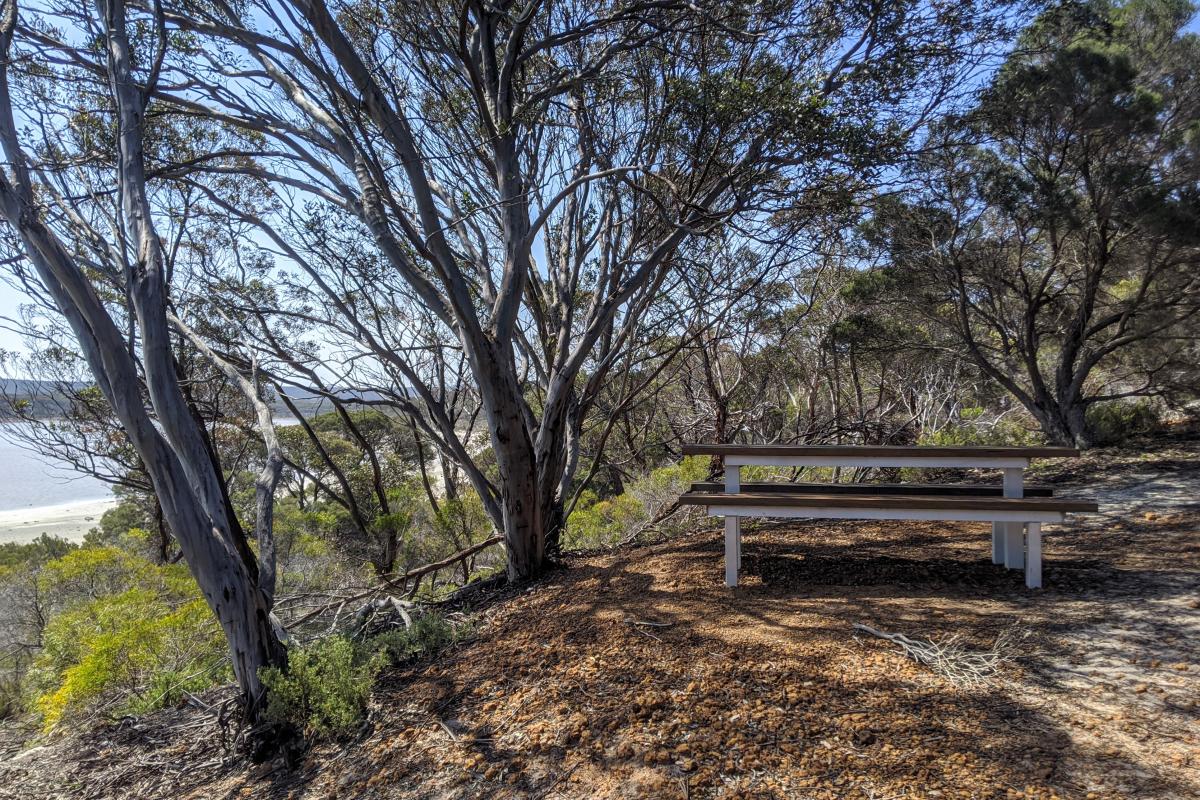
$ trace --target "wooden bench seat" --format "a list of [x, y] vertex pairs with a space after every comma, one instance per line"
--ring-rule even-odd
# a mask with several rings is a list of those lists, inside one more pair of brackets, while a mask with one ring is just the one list
[[832, 456], [845, 458], [866, 457], [941, 459], [967, 457], [982, 459], [1011, 458], [1046, 458], [1079, 457], [1080, 451], [1074, 448], [1058, 447], [968, 446], [813, 445], [757, 444], [718, 444], [688, 443], [682, 446], [683, 455], [774, 457]]
[[[974, 497], [993, 496], [998, 497], [1003, 496], [1003, 486], [998, 484], [898, 484], [771, 482], [743, 482], [739, 485], [744, 492], [755, 493], [812, 494], [887, 495], [902, 495], [965, 496]], [[721, 482], [697, 482], [690, 485], [691, 493], [725, 492], [725, 484]], [[1042, 485], [1025, 485], [1024, 494], [1029, 497], [1053, 497], [1053, 487]]]
[[[1044, 522], [1062, 522], [1066, 514], [1096, 512], [1096, 503], [1056, 497], [1049, 486], [1024, 486], [1024, 472], [1032, 459], [1079, 456], [1075, 448], [1049, 447], [817, 445], [764, 445], [719, 443], [682, 445], [683, 455], [719, 457], [724, 464], [724, 482], [697, 482], [680, 499], [681, 505], [704, 506], [709, 515], [725, 517], [725, 584], [736, 588], [741, 557], [741, 519], [747, 517], [992, 521], [992, 562], [1013, 569], [1024, 569], [1028, 588], [1041, 588], [1041, 527]], [[750, 465], [799, 468], [836, 467], [853, 469], [902, 468], [1001, 470], [1004, 475], [1002, 485], [966, 484], [837, 484], [741, 482], [741, 469]]]
[[681, 495], [679, 502], [686, 505], [723, 506], [751, 506], [802, 510], [815, 508], [842, 509], [857, 509], [865, 511], [904, 510], [954, 511], [979, 512], [978, 519], [989, 520], [996, 518], [995, 511], [1020, 515], [1039, 514], [1087, 513], [1097, 511], [1097, 504], [1092, 502], [1046, 497], [1007, 498], [1001, 497], [937, 496], [885, 494], [789, 494], [777, 492], [751, 492], [732, 493], [689, 492]]

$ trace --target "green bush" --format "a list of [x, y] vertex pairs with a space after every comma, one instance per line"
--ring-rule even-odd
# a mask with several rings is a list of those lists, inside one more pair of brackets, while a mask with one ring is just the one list
[[292, 726], [312, 737], [343, 736], [354, 732], [365, 720], [368, 702], [375, 676], [385, 660], [382, 654], [369, 652], [343, 637], [330, 637], [290, 651], [287, 672], [272, 667], [261, 670], [260, 676], [268, 692], [266, 716], [269, 721]]
[[636, 537], [641, 530], [672, 504], [694, 482], [702, 480], [708, 475], [710, 459], [704, 456], [689, 456], [678, 463], [657, 469], [630, 484], [626, 492], [615, 497], [600, 499], [592, 492], [585, 492], [567, 521], [564, 544], [567, 549], [585, 549], [614, 546], [622, 541]]
[[156, 565], [112, 547], [83, 547], [45, 565], [38, 576], [41, 595], [55, 601], [44, 630], [42, 648], [29, 675], [30, 688], [36, 697], [34, 704], [47, 729], [98, 707], [115, 714], [143, 711], [176, 702], [184, 691], [196, 691], [226, 678], [224, 639], [193, 579], [183, 565]]
[[648, 520], [648, 512], [641, 500], [629, 492], [604, 500], [599, 499], [590, 491], [584, 493], [577, 506], [568, 519], [564, 540], [565, 549], [587, 549], [613, 546], [619, 543], [635, 526]]
[[53, 599], [43, 595], [43, 586], [39, 580], [44, 565], [77, 549], [78, 545], [43, 533], [39, 538], [27, 543], [0, 543], [0, 719], [6, 719], [26, 712], [32, 699], [27, 689], [27, 675], [39, 649], [48, 613], [53, 610]]
[[461, 641], [471, 635], [471, 627], [462, 625], [456, 625], [442, 615], [435, 612], [430, 612], [418, 618], [410, 628], [393, 630], [373, 637], [369, 643], [369, 649], [382, 654], [393, 664], [402, 664], [423, 655], [434, 653]]
[[1119, 400], [1094, 404], [1089, 407], [1086, 413], [1086, 424], [1096, 444], [1116, 444], [1133, 436], [1151, 433], [1161, 429], [1162, 425], [1161, 415], [1153, 402], [1147, 399], [1140, 399], [1135, 401]]
[[959, 422], [948, 425], [934, 432], [922, 434], [918, 440], [918, 445], [939, 446], [1025, 446], [1036, 445], [1042, 441], [1042, 436], [1037, 430], [1026, 426], [1018, 419], [1001, 419], [991, 424], [986, 424], [981, 420], [982, 409], [969, 409], [964, 409]]
[[61, 557], [78, 548], [78, 545], [64, 539], [43, 533], [39, 538], [25, 543], [11, 542], [0, 544], [0, 580], [4, 577], [7, 569], [27, 570], [40, 568], [42, 564]]

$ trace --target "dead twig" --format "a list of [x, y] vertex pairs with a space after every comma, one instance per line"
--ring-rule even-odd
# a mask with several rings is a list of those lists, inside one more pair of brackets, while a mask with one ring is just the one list
[[960, 688], [968, 688], [981, 685], [993, 679], [1004, 664], [1015, 659], [1018, 645], [1028, 634], [1011, 627], [1000, 633], [989, 650], [973, 650], [965, 646], [962, 634], [956, 633], [937, 641], [913, 639], [898, 633], [888, 633], [857, 622], [854, 629], [897, 644], [911, 659], [927, 667]]

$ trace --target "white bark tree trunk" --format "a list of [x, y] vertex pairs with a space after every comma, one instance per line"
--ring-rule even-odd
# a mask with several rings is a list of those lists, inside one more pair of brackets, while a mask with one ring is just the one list
[[[5, 0], [0, 18], [0, 139], [12, 179], [0, 171], [0, 212], [21, 240], [25, 255], [72, 330], [97, 383], [146, 468], [166, 521], [178, 540], [186, 563], [227, 638], [235, 677], [245, 697], [248, 717], [256, 717], [264, 694], [258, 671], [266, 665], [286, 665], [286, 653], [275, 632], [270, 615], [274, 583], [269, 511], [259, 516], [260, 547], [266, 558], [263, 569], [228, 522], [232, 515], [224, 500], [223, 477], [217, 473], [178, 384], [167, 321], [166, 290], [161, 243], [154, 228], [143, 159], [142, 128], [145, 97], [133, 79], [123, 0], [99, 0], [98, 10], [105, 33], [107, 75], [117, 112], [118, 142], [117, 175], [124, 235], [132, 245], [134, 259], [123, 266], [141, 343], [140, 359], [136, 357], [75, 256], [79, 248], [69, 246], [44, 222], [14, 120], [7, 76], [8, 55], [17, 16], [15, 0]], [[262, 489], [272, 495], [279, 468], [269, 454]], [[105, 236], [94, 230], [86, 233], [91, 240], [105, 242]], [[147, 409], [142, 393], [142, 374], [151, 400]], [[278, 458], [278, 446], [268, 441], [268, 451]], [[105, 247], [106, 255], [121, 250]]]

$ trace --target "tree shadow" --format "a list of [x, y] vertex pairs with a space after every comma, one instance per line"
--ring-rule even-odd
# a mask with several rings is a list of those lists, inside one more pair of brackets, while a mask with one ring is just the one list
[[[1081, 646], [1077, 637], [1121, 621], [1136, 607], [1181, 602], [1195, 588], [1195, 573], [1185, 566], [1131, 567], [1060, 547], [1046, 563], [1046, 591], [1027, 590], [1021, 573], [990, 564], [983, 526], [810, 525], [750, 526], [743, 551], [742, 587], [724, 587], [720, 531], [576, 561], [532, 587], [512, 588], [476, 610], [482, 621], [478, 638], [435, 659], [385, 672], [374, 692], [371, 730], [353, 741], [315, 746], [298, 770], [262, 770], [220, 760], [219, 749], [198, 750], [155, 790], [114, 779], [96, 783], [95, 797], [256, 797], [451, 798], [683, 798], [735, 793], [745, 797], [868, 796], [960, 791], [978, 797], [1003, 797], [1010, 790], [1076, 797], [1091, 791], [1095, 764], [1124, 765], [1138, 774], [1134, 797], [1184, 797], [1195, 791], [1182, 772], [1130, 756], [1116, 758], [1099, 743], [1076, 735], [1069, 717], [1046, 698], [1070, 694], [1076, 675], [1061, 665]], [[1015, 621], [1030, 633], [1016, 673], [978, 689], [961, 689], [907, 659], [890, 642], [854, 634], [855, 621], [920, 638], [959, 633], [983, 648]], [[104, 739], [112, 757], [169, 763], [175, 741], [146, 733]], [[1135, 646], [1190, 634], [1187, 628], [1163, 618], [1152, 628], [1130, 627]], [[1168, 708], [1173, 725], [1184, 725], [1195, 711]]]
[[[1054, 614], [1056, 603], [1077, 601], [1078, 588], [1101, 581], [1112, 598], [1179, 597], [1186, 571], [1167, 576], [1111, 567], [1087, 558], [1060, 558], [1046, 577], [1062, 582], [1051, 592], [1025, 590], [1022, 576], [981, 558], [928, 557], [859, 553], [852, 543], [812, 542], [792, 532], [785, 542], [748, 540], [742, 563], [746, 584], [732, 592], [721, 585], [721, 543], [717, 536], [696, 536], [574, 566], [543, 589], [553, 625], [534, 625], [553, 641], [554, 658], [507, 646], [505, 663], [534, 662], [540, 687], [529, 722], [517, 714], [509, 725], [527, 730], [527, 739], [496, 723], [471, 688], [482, 664], [500, 653], [463, 654], [459, 694], [437, 712], [468, 721], [484, 716], [474, 731], [483, 741], [460, 744], [501, 772], [473, 771], [466, 784], [445, 797], [590, 797], [564, 784], [564, 774], [609, 775], [609, 782], [634, 787], [648, 769], [667, 781], [641, 794], [599, 793], [592, 796], [701, 797], [715, 785], [744, 787], [747, 797], [773, 797], [770, 780], [779, 778], [798, 793], [809, 778], [813, 787], [840, 784], [848, 797], [892, 788], [929, 789], [978, 779], [977, 796], [1002, 796], [1006, 787], [1044, 786], [1068, 797], [1089, 789], [1073, 768], [1111, 756], [1073, 736], [1059, 716], [1049, 714], [1008, 683], [964, 691], [910, 665], [884, 641], [852, 638], [852, 622], [888, 620], [913, 634], [959, 631], [983, 643], [1017, 618], [1031, 630], [1031, 653], [1021, 661], [1037, 663], [1040, 644], [1079, 624]], [[1194, 788], [1170, 772], [1146, 767], [1137, 790], [1144, 796], [1184, 796]], [[596, 737], [540, 744], [538, 722], [556, 723], [582, 714]], [[497, 687], [502, 694], [526, 692], [528, 674], [518, 668]], [[599, 662], [586, 683], [572, 684], [573, 664]], [[761, 703], [784, 711], [758, 721], [750, 711]], [[640, 736], [649, 743], [628, 753], [620, 744]], [[912, 532], [907, 541], [918, 546], [937, 534]], [[835, 753], [820, 771], [811, 768], [821, 753]], [[667, 745], [668, 760], [657, 761], [655, 741]], [[691, 683], [714, 681], [704, 692], [689, 692]], [[728, 720], [738, 720], [733, 740], [726, 739]], [[602, 735], [608, 744], [598, 752], [588, 747]], [[673, 747], [689, 747], [677, 758]]]

